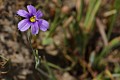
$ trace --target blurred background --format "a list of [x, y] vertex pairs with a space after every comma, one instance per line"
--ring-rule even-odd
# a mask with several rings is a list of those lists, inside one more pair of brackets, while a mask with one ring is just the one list
[[[0, 80], [120, 80], [120, 12], [119, 14], [120, 8], [120, 0], [0, 0]], [[22, 9], [26, 10], [26, 6], [31, 4], [44, 13], [43, 19], [49, 21], [50, 26], [48, 31], [44, 32], [40, 31], [38, 35], [34, 36], [33, 34], [31, 37], [31, 42], [33, 48], [38, 50], [38, 56], [40, 57], [40, 61], [37, 69], [35, 69], [36, 61], [31, 49], [29, 43], [27, 39], [26, 32], [20, 32], [17, 27], [18, 23], [21, 19], [16, 13], [17, 10]]]

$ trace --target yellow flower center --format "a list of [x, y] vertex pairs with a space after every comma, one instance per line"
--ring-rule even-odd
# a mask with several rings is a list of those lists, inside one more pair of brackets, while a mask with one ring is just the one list
[[30, 16], [30, 22], [35, 22], [36, 20], [36, 16], [32, 16], [31, 18]]

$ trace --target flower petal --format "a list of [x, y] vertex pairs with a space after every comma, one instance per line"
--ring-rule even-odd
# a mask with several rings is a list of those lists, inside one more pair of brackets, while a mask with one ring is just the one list
[[39, 31], [38, 22], [36, 22], [31, 25], [31, 30], [32, 34], [38, 34]]
[[24, 10], [19, 10], [18, 9], [17, 14], [23, 17], [28, 17], [28, 12]]
[[26, 31], [28, 28], [29, 30], [29, 28], [31, 24], [28, 19], [25, 19], [23, 20], [18, 23], [18, 29], [21, 31]]
[[49, 28], [49, 24], [46, 20], [40, 19], [39, 22], [39, 26], [40, 30], [45, 31]]
[[30, 5], [28, 5], [27, 8], [30, 14], [31, 12], [32, 14], [36, 12], [36, 8], [34, 6]]
[[38, 19], [43, 16], [43, 14], [39, 9], [36, 13], [36, 16]]

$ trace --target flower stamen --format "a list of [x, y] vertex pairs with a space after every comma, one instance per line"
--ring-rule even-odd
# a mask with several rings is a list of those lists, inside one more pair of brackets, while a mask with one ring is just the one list
[[36, 16], [32, 16], [31, 18], [30, 16], [30, 22], [35, 22], [36, 20]]

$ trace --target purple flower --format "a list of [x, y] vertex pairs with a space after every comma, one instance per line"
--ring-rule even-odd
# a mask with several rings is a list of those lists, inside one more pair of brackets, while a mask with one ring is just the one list
[[46, 31], [49, 27], [49, 23], [45, 20], [40, 18], [44, 15], [43, 14], [40, 10], [37, 11], [35, 7], [31, 5], [29, 5], [27, 6], [28, 12], [24, 10], [18, 10], [17, 13], [19, 15], [25, 18], [26, 19], [24, 19], [18, 23], [18, 29], [21, 31], [25, 31], [31, 27], [31, 30], [32, 34], [38, 34], [39, 30], [39, 29], [43, 31]]

